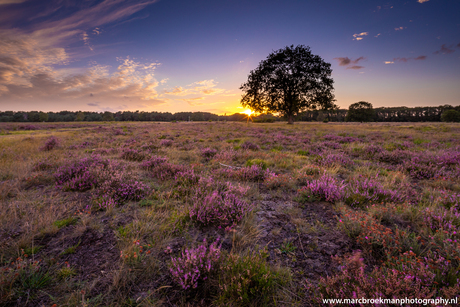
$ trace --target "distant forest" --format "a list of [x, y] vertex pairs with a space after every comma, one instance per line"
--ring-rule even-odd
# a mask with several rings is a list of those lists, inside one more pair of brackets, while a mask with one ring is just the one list
[[[180, 112], [172, 114], [168, 112], [120, 111], [115, 113], [111, 112], [84, 112], [80, 111], [74, 112], [70, 111], [52, 112], [28, 111], [29, 112], [16, 111], [0, 111], [0, 122], [62, 122], [85, 121], [162, 121], [166, 122], [175, 121], [247, 121], [247, 114], [236, 113], [231, 115], [218, 115], [206, 112]], [[435, 107], [390, 107], [374, 108], [374, 115], [371, 121], [380, 122], [440, 122], [442, 113], [448, 110], [454, 110], [460, 113], [460, 106], [443, 105]], [[300, 114], [296, 117], [296, 121], [324, 121], [341, 122], [346, 121], [347, 109], [341, 109], [330, 111], [316, 110], [304, 112]], [[254, 122], [271, 122], [285, 120], [285, 119], [268, 114], [251, 117]]]

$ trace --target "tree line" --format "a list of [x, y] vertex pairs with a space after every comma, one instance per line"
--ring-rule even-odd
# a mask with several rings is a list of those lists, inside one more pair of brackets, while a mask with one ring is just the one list
[[127, 111], [111, 112], [107, 111], [103, 112], [73, 111], [48, 112], [36, 111], [0, 111], [0, 122], [49, 122], [100, 121], [162, 121], [166, 122], [177, 121], [238, 121], [246, 119], [246, 114], [237, 113], [230, 115], [219, 115], [206, 112], [180, 112], [176, 113], [164, 112]]
[[[50, 112], [32, 111], [0, 111], [0, 122], [63, 122], [86, 121], [162, 121], [166, 122], [179, 121], [247, 121], [247, 114], [237, 113], [229, 115], [219, 115], [207, 112], [180, 112], [176, 113], [164, 112], [127, 111], [111, 112], [88, 112], [79, 111], [75, 112], [71, 111]], [[366, 122], [370, 121], [379, 122], [434, 122], [447, 121], [456, 122], [460, 121], [460, 117], [456, 118], [456, 113], [460, 115], [460, 106], [443, 105], [434, 107], [383, 107], [373, 109], [362, 118], [350, 118], [348, 109], [324, 110], [312, 110], [300, 113], [295, 117], [296, 121], [325, 121], [338, 122], [353, 121]], [[251, 118], [255, 122], [270, 122], [286, 120], [284, 117], [264, 114]], [[454, 115], [450, 118], [443, 118], [442, 114], [449, 115]]]

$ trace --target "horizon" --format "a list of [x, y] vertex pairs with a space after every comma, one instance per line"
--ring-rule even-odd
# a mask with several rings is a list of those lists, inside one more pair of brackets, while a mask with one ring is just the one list
[[370, 102], [375, 107], [434, 107], [442, 105], [460, 106], [460, 23], [456, 15], [460, 8], [460, 2], [431, 0], [344, 2], [334, 0], [319, 3], [312, 1], [234, 1], [230, 3], [207, 1], [190, 2], [179, 0], [111, 1], [105, 0], [87, 1], [83, 3], [64, 3], [60, 1], [0, 0], [0, 109], [5, 111], [86, 112], [112, 112], [136, 110], [147, 112], [207, 112], [220, 115], [246, 112], [240, 105], [242, 92], [238, 89], [247, 79], [248, 74], [273, 51], [289, 45], [310, 45], [313, 54], [318, 55], [332, 65], [336, 103], [342, 109], [348, 109], [350, 104], [360, 101]]

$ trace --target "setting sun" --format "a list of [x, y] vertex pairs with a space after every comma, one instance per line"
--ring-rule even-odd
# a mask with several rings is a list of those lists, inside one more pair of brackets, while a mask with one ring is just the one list
[[246, 115], [250, 116], [255, 113], [254, 112], [254, 111], [248, 109], [243, 112], [241, 113], [248, 114]]

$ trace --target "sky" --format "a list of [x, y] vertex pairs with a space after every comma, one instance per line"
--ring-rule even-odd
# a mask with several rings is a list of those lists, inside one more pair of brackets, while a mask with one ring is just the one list
[[341, 109], [359, 101], [368, 101], [375, 107], [460, 105], [460, 0], [417, 0], [395, 1], [353, 0], [145, 0], [140, 1], [122, 0], [0, 0], [0, 111], [125, 111], [191, 112], [200, 111], [221, 114], [231, 114], [245, 111], [239, 104], [243, 93], [240, 88], [252, 70], [272, 52], [291, 45], [308, 45], [312, 52], [332, 64], [336, 103]]

